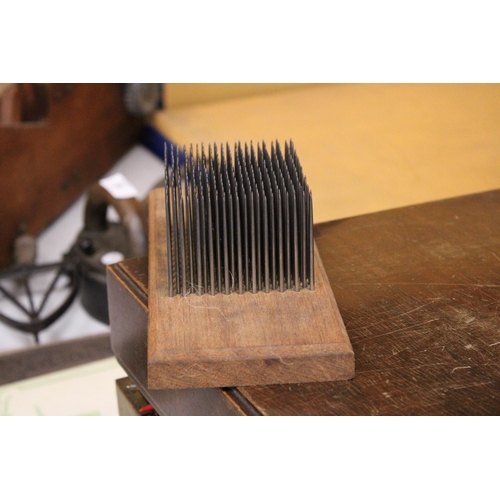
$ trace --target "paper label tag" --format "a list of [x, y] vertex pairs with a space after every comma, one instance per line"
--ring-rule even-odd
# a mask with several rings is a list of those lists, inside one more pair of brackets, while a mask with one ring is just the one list
[[105, 178], [104, 178], [99, 181], [99, 184], [105, 189], [116, 199], [138, 198], [138, 192], [134, 185], [121, 173], [117, 173]]

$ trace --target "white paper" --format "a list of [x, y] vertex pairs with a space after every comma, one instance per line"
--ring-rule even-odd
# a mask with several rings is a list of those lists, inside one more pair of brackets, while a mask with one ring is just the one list
[[105, 189], [116, 199], [138, 198], [138, 192], [134, 185], [121, 173], [116, 173], [108, 177], [104, 178], [99, 181], [99, 184]]

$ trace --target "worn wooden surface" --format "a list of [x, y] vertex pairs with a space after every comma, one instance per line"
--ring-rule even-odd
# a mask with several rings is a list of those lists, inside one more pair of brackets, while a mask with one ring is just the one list
[[[237, 415], [249, 412], [238, 409], [240, 405], [233, 403], [234, 398], [226, 392], [216, 389], [154, 390], [147, 390], [147, 345], [148, 301], [147, 289], [148, 285], [148, 258], [138, 258], [123, 261], [107, 267], [107, 286], [110, 323], [112, 331], [111, 338], [111, 345], [116, 358], [139, 388], [160, 415]], [[251, 406], [244, 400], [247, 407]]]
[[410, 207], [316, 226], [316, 238], [356, 354], [357, 372], [354, 381], [331, 384], [242, 388], [241, 392], [264, 414], [375, 415], [423, 415], [430, 414], [465, 415], [500, 414], [500, 319], [497, 314], [500, 303], [500, 235], [498, 228], [500, 209], [500, 191]]
[[[353, 380], [327, 383], [241, 387], [232, 389], [256, 413], [269, 415], [500, 415], [500, 320], [497, 313], [500, 300], [500, 236], [498, 229], [500, 206], [500, 191], [493, 191], [316, 225], [316, 241], [356, 355], [356, 375]], [[137, 259], [133, 268], [126, 261], [121, 264], [132, 282], [142, 283], [141, 288], [147, 292], [147, 259]], [[182, 401], [185, 391], [154, 391]], [[144, 318], [135, 335], [145, 340], [147, 330]], [[112, 338], [127, 334], [123, 330], [112, 331]], [[204, 411], [202, 402], [196, 411]], [[205, 389], [197, 394], [203, 399]], [[143, 394], [150, 399], [147, 389]], [[207, 405], [205, 415], [211, 411]]]
[[149, 311], [148, 344], [148, 388], [153, 389], [179, 389], [193, 387], [217, 387], [283, 383], [312, 382], [330, 380], [345, 380], [354, 377], [354, 354], [318, 252], [315, 250], [315, 290], [304, 289], [300, 291], [246, 293], [189, 295], [168, 297], [165, 209], [165, 191], [158, 188], [150, 194], [149, 221]]
[[51, 222], [122, 156], [138, 138], [142, 127], [142, 121], [127, 115], [124, 109], [121, 84], [49, 84], [49, 109], [47, 118], [40, 122], [0, 125], [0, 213], [1, 227], [0, 250], [0, 268], [11, 263], [13, 241], [21, 226], [31, 234], [37, 234]]

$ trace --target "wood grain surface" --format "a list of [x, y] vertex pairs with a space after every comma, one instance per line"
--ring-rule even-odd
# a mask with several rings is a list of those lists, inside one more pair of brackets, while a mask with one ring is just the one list
[[[160, 415], [222, 415], [226, 416], [248, 414], [252, 412], [250, 404], [238, 393], [234, 395], [235, 390], [223, 391], [216, 389], [152, 390], [147, 389], [147, 367], [148, 281], [148, 259], [146, 257], [126, 260], [107, 267], [107, 285], [109, 312], [111, 328], [111, 346], [116, 358], [143, 394], [147, 394], [147, 399]], [[239, 409], [243, 405], [245, 411]]]
[[490, 192], [316, 225], [316, 240], [356, 354], [357, 371], [354, 381], [287, 386], [240, 388], [242, 394], [265, 415], [500, 415], [500, 320], [498, 313], [500, 302], [500, 235], [498, 228], [500, 209], [500, 191]]
[[[356, 376], [353, 380], [324, 383], [241, 387], [231, 389], [256, 413], [266, 415], [500, 415], [500, 320], [498, 314], [500, 299], [500, 236], [498, 230], [500, 207], [500, 191], [492, 191], [316, 225], [315, 239], [353, 346], [356, 359]], [[142, 391], [149, 401], [152, 394], [175, 399], [176, 406], [164, 402], [161, 411], [173, 413], [186, 411], [186, 400], [193, 404], [193, 394], [183, 390], [151, 391]], [[121, 268], [138, 289], [147, 290], [147, 258], [121, 262]], [[133, 334], [127, 326], [135, 312], [125, 313], [129, 306], [124, 306], [120, 328], [112, 332], [112, 339], [130, 336], [147, 341], [146, 314]], [[200, 389], [196, 411], [212, 415], [209, 403], [220, 396], [215, 389]], [[129, 372], [134, 354], [130, 349], [124, 368]], [[126, 296], [135, 301], [131, 291], [121, 290], [121, 303]]]
[[319, 255], [315, 250], [315, 290], [304, 289], [300, 291], [246, 293], [189, 295], [168, 297], [164, 189], [157, 189], [150, 194], [149, 221], [149, 305], [148, 350], [148, 388], [153, 389], [176, 389], [192, 387], [216, 387], [337, 380], [345, 380], [354, 376], [354, 355]]

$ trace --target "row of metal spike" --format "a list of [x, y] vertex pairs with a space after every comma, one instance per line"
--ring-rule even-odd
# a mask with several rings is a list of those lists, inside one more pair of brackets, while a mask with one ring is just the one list
[[255, 150], [252, 144], [236, 144], [232, 152], [228, 144], [219, 148], [215, 144], [206, 151], [204, 146], [189, 149], [183, 148], [181, 163], [179, 149], [173, 146], [169, 159], [165, 148], [165, 187], [168, 295], [198, 293], [223, 294], [277, 290], [281, 292], [306, 288], [314, 289], [314, 258], [312, 197], [292, 141], [282, 150], [278, 142], [272, 143], [269, 151], [264, 143]]

